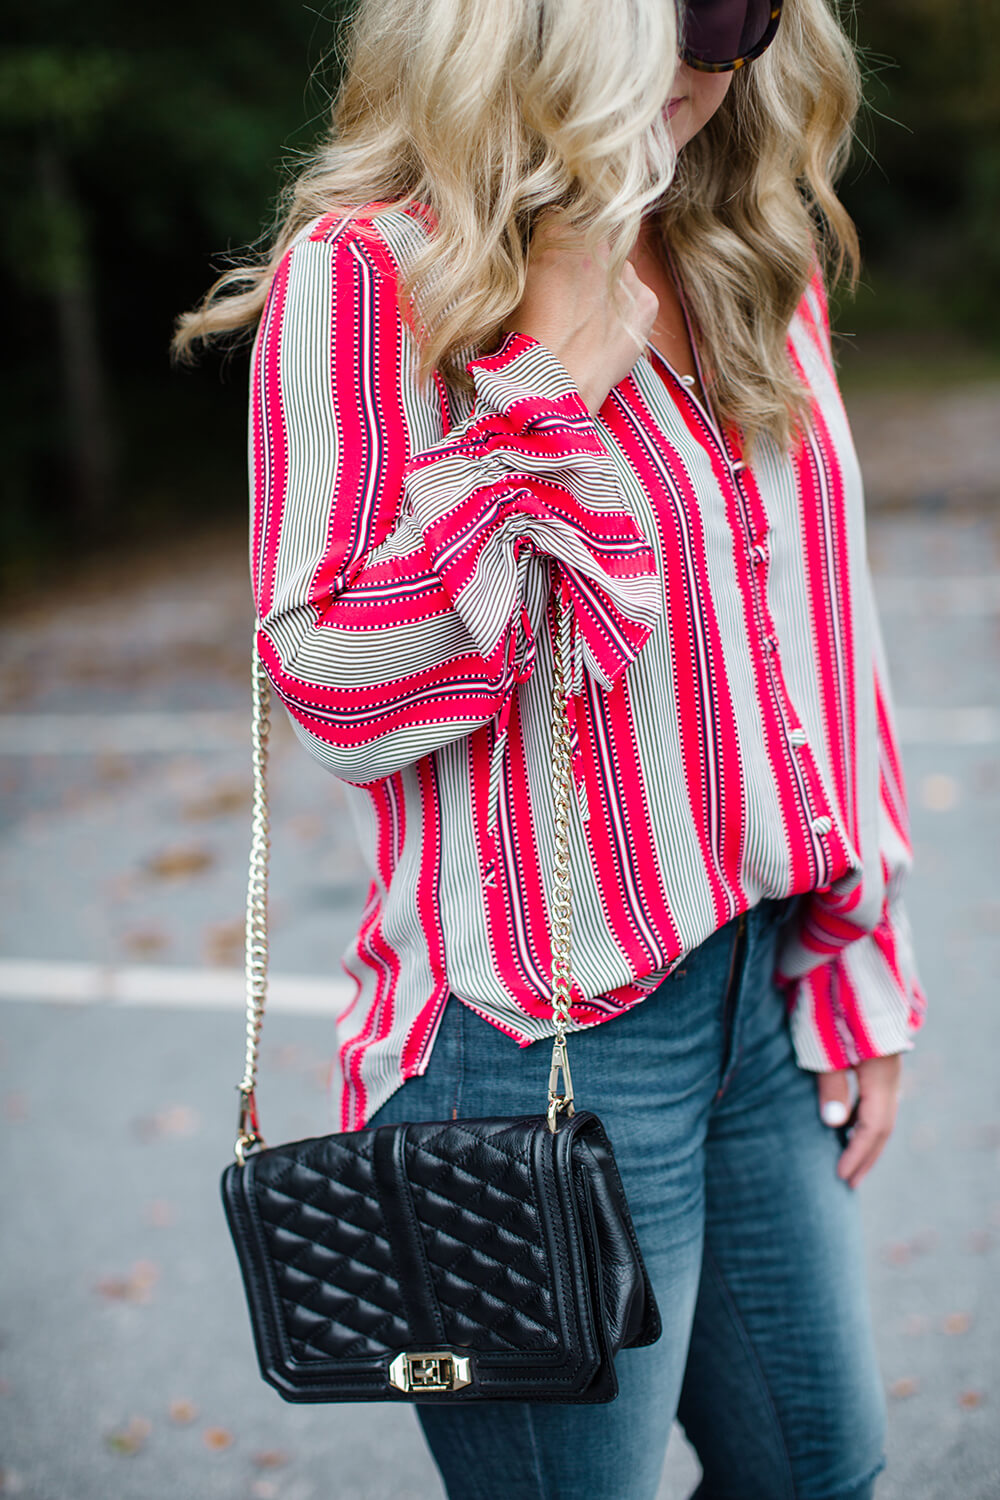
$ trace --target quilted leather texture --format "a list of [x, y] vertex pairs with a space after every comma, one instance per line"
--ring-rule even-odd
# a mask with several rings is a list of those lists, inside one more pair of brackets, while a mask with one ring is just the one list
[[618, 1348], [658, 1337], [659, 1322], [610, 1148], [595, 1116], [579, 1114], [552, 1136], [542, 1119], [497, 1119], [418, 1123], [312, 1138], [257, 1151], [222, 1173], [222, 1196], [244, 1278], [261, 1372], [288, 1400], [407, 1399], [388, 1384], [388, 1364], [401, 1350], [446, 1349], [473, 1355], [474, 1381], [446, 1399], [608, 1400], [617, 1392], [611, 1360]]
[[358, 1134], [315, 1139], [301, 1156], [279, 1146], [266, 1162], [263, 1154], [255, 1164], [255, 1205], [281, 1300], [282, 1318], [296, 1360], [349, 1358], [406, 1346], [407, 1324], [373, 1175], [370, 1135]]
[[[462, 1131], [460, 1120], [433, 1134], [407, 1135], [406, 1162], [417, 1215], [448, 1345], [503, 1349], [557, 1349], [558, 1337], [547, 1246], [543, 1244], [531, 1168], [522, 1143], [509, 1129]], [[467, 1146], [456, 1161], [454, 1145], [465, 1135]]]
[[[256, 1205], [281, 1296], [290, 1345], [298, 1361], [398, 1351], [408, 1346], [407, 1322], [372, 1165], [373, 1131], [314, 1139], [302, 1154], [278, 1146], [266, 1164], [262, 1153], [255, 1164]], [[447, 1344], [492, 1349], [557, 1348], [557, 1334], [546, 1251], [541, 1240], [530, 1163], [502, 1139], [510, 1131], [457, 1131], [456, 1123], [423, 1129], [419, 1139], [406, 1139], [406, 1162]], [[460, 1160], [455, 1159], [455, 1140], [460, 1140]]]

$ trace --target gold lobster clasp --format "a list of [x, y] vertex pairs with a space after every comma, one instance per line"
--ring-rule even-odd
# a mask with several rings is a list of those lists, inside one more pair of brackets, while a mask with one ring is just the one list
[[[554, 1040], [548, 1087], [548, 1102], [547, 1119], [550, 1132], [555, 1133], [557, 1126], [557, 1117], [561, 1112], [571, 1117], [574, 1113], [574, 1096], [565, 1034], [558, 1032]], [[562, 1079], [562, 1086], [560, 1090], [560, 1074]]]
[[247, 1150], [255, 1145], [263, 1147], [265, 1143], [259, 1132], [255, 1096], [252, 1088], [248, 1091], [238, 1086], [241, 1097], [238, 1122], [238, 1132], [234, 1147], [234, 1153], [240, 1165], [244, 1163]]

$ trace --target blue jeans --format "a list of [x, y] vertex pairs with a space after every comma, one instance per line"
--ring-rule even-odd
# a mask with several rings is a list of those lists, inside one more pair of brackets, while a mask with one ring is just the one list
[[[621, 1395], [607, 1406], [493, 1403], [467, 1408], [417, 1406], [419, 1419], [451, 1500], [654, 1500], [672, 1420], [677, 1415], [705, 1471], [695, 1500], [869, 1500], [884, 1462], [885, 1399], [873, 1342], [858, 1197], [834, 1172], [842, 1142], [818, 1116], [815, 1079], [794, 1061], [782, 994], [772, 983], [777, 932], [794, 903], [767, 900], [748, 911], [742, 939], [737, 918], [717, 931], [642, 1003], [621, 1017], [570, 1037], [569, 1051], [577, 1104], [599, 1114], [611, 1138], [663, 1322], [663, 1336], [651, 1347], [623, 1351], [616, 1360]], [[405, 1082], [372, 1122], [540, 1112], [544, 1106], [550, 1046], [543, 1041], [523, 1049], [450, 995], [426, 1075]]]

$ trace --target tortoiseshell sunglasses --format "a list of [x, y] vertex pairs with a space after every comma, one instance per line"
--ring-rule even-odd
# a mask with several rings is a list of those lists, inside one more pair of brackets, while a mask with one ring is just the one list
[[704, 72], [722, 72], [736, 70], [762, 53], [770, 44], [778, 30], [783, 0], [677, 0], [680, 58], [691, 67]]

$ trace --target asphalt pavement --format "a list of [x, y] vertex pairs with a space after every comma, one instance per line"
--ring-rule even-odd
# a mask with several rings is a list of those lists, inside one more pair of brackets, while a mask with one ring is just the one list
[[[374, 1405], [292, 1407], [261, 1381], [217, 1183], [231, 1155], [244, 1032], [240, 975], [248, 810], [247, 663], [251, 623], [243, 530], [235, 527], [79, 572], [7, 607], [0, 667], [0, 1081], [4, 1210], [0, 1227], [0, 1494], [54, 1500], [443, 1500], [411, 1411]], [[916, 853], [907, 899], [930, 1010], [906, 1066], [898, 1126], [880, 1162], [861, 1186], [879, 1353], [890, 1407], [889, 1461], [878, 1500], [996, 1500], [1000, 1493], [1000, 1019], [995, 980], [1000, 958], [1000, 517], [989, 456], [1000, 400], [977, 391], [982, 425], [956, 417], [950, 466], [924, 420], [892, 429], [892, 443], [933, 452], [902, 491], [883, 450], [888, 426], [869, 405], [851, 414], [869, 488], [869, 544], [898, 710]], [[274, 824], [272, 927], [275, 1001], [264, 1022], [259, 1099], [264, 1137], [276, 1141], [333, 1129], [333, 1012], [345, 988], [339, 958], [365, 900], [367, 881], [337, 783], [306, 756], [276, 716], [271, 780]], [[675, 1427], [659, 1500], [686, 1500], [698, 1481], [698, 1462]]]

